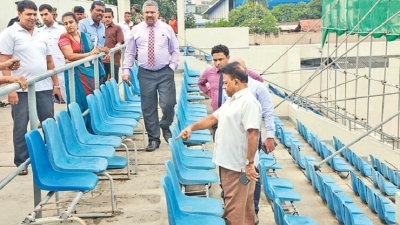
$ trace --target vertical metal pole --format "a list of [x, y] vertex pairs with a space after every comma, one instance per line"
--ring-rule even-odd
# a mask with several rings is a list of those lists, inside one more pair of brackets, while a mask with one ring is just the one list
[[[337, 70], [335, 67], [335, 85], [334, 92], [335, 90], [334, 96], [334, 100], [335, 100], [334, 104], [335, 108], [335, 112], [338, 112], [337, 111], [337, 101], [336, 103], [337, 95]], [[335, 44], [335, 59], [337, 59], [338, 47], [338, 36], [336, 33]], [[337, 114], [335, 113], [335, 122], [337, 122]]]
[[93, 62], [94, 66], [94, 77], [95, 85], [95, 89], [99, 89], [99, 78], [100, 76], [99, 71], [99, 67], [98, 62], [99, 58], [96, 57], [92, 62]]
[[[386, 39], [385, 44], [385, 48], [384, 65], [384, 74], [383, 81], [386, 82], [387, 66], [388, 58], [387, 54], [388, 42]], [[383, 120], [385, 104], [385, 101], [386, 85], [387, 84], [383, 83], [382, 102], [381, 119], [381, 123]], [[384, 142], [384, 138], [382, 134], [381, 138], [382, 142]], [[383, 125], [380, 129], [383, 131]], [[394, 141], [393, 142], [394, 144]]]
[[[398, 123], [397, 134], [397, 138], [400, 138], [400, 114], [397, 119], [398, 119], [397, 125]], [[400, 94], [399, 92], [398, 99], [398, 111], [400, 111]], [[399, 73], [398, 75], [399, 79], [398, 83], [400, 88], [400, 63], [399, 65]], [[399, 148], [400, 146], [399, 147], [399, 142], [397, 142], [397, 148]]]
[[[356, 118], [357, 116], [357, 93], [358, 79], [355, 80], [355, 85], [354, 106], [354, 114]], [[360, 44], [357, 44], [357, 51], [356, 60], [356, 75], [358, 75], [359, 63], [359, 46]], [[358, 12], [358, 22], [360, 19], [360, 12]], [[359, 42], [359, 35], [357, 34], [357, 39], [357, 43]], [[357, 28], [357, 33], [358, 33], [359, 31], [359, 22]], [[354, 128], [356, 128], [356, 123], [354, 123]]]
[[110, 69], [111, 73], [110, 77], [115, 79], [115, 75], [114, 62], [115, 61], [114, 56], [115, 56], [114, 51], [111, 51], [110, 54]]
[[[346, 51], [345, 60], [345, 71], [344, 75], [345, 79], [345, 92], [344, 90], [345, 99], [347, 99], [347, 75], [348, 61], [347, 57], [348, 55], [347, 51], [348, 47], [348, 40], [346, 37], [345, 47]], [[347, 115], [347, 100], [344, 101], [345, 114]], [[343, 125], [346, 125], [347, 120], [344, 120], [343, 123]], [[347, 35], [346, 36], [349, 34], [347, 33], [346, 33]]]
[[[29, 111], [30, 129], [33, 130], [38, 129], [38, 121], [36, 103], [36, 98], [35, 83], [33, 83], [28, 86], [28, 103]], [[41, 191], [33, 182], [34, 198], [34, 207], [36, 207], [41, 201]], [[42, 214], [40, 210], [39, 212], [37, 212], [36, 218], [41, 218]]]
[[70, 86], [66, 88], [69, 88], [70, 98], [70, 102], [74, 102], [76, 101], [75, 88], [75, 80], [74, 67], [69, 69], [68, 68], [69, 85]]
[[[327, 101], [329, 98], [329, 84], [328, 73], [330, 72], [329, 67], [326, 71], [326, 88], [327, 86], [326, 95]], [[328, 32], [327, 38], [328, 42], [327, 53], [327, 58], [326, 60], [328, 65], [330, 63], [330, 59], [329, 55], [330, 49], [330, 35]], [[329, 119], [329, 113], [327, 110], [327, 116]], [[329, 107], [328, 102], [326, 106]]]
[[370, 100], [370, 99], [371, 79], [370, 81], [372, 74], [371, 75], [372, 70], [372, 40], [373, 36], [371, 34], [370, 45], [370, 52], [369, 65], [368, 86], [367, 103], [367, 111], [366, 126], [367, 124], [366, 129], [367, 131], [369, 128], [368, 126], [369, 122], [369, 118]]
[[122, 51], [122, 55], [121, 53], [122, 57], [121, 56], [122, 59], [122, 63], [125, 59], [125, 55], [126, 45], [125, 46], [121, 51]]

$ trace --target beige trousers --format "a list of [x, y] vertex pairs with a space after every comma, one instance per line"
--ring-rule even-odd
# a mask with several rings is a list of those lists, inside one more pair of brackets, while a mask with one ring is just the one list
[[256, 182], [252, 181], [245, 186], [239, 180], [241, 173], [224, 168], [220, 167], [221, 184], [224, 191], [224, 196], [225, 204], [224, 213], [222, 217], [226, 220], [226, 225], [255, 225], [254, 195], [255, 183]]

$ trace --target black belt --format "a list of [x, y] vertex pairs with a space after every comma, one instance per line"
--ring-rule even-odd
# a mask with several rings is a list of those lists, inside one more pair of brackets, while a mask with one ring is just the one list
[[166, 68], [167, 67], [169, 67], [169, 65], [167, 65], [157, 70], [152, 70], [141, 67], [139, 67], [147, 71], [152, 72], [157, 72], [162, 70]]

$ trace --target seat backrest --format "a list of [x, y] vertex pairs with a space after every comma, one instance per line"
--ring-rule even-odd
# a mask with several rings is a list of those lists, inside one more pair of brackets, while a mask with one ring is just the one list
[[357, 177], [358, 187], [358, 191], [360, 198], [363, 202], [367, 203], [366, 185], [365, 184], [359, 177]]
[[382, 168], [381, 174], [386, 178], [388, 178], [388, 167], [385, 163], [381, 163], [381, 170]]
[[377, 187], [379, 186], [379, 179], [378, 174], [380, 173], [376, 172], [378, 171], [372, 170], [371, 173], [374, 186]]
[[101, 117], [100, 112], [99, 105], [96, 98], [93, 94], [91, 94], [87, 96], [87, 100], [90, 114], [92, 128], [95, 133], [99, 133], [99, 124], [103, 123]]
[[180, 215], [181, 213], [177, 201], [174, 197], [173, 190], [171, 194], [172, 182], [169, 176], [163, 176], [161, 180], [161, 181], [164, 191], [166, 199], [167, 205], [168, 216], [169, 224], [176, 224], [176, 222], [175, 222]]
[[333, 212], [334, 211], [334, 207], [333, 192], [331, 186], [324, 182], [322, 182], [322, 183], [324, 187], [326, 200], [329, 210], [330, 208]]
[[383, 200], [384, 197], [376, 194], [374, 194], [374, 196], [376, 200], [376, 211], [381, 221], [385, 221], [385, 208], [384, 204], [385, 204]]
[[78, 138], [79, 140], [79, 137], [87, 136], [89, 133], [85, 125], [84, 119], [80, 110], [79, 105], [75, 102], [73, 102], [68, 105], [68, 109], [71, 117], [72, 123], [73, 125]]
[[374, 167], [376, 167], [376, 164], [375, 157], [370, 154], [369, 154], [371, 161], [371, 165]]
[[133, 101], [134, 97], [133, 99], [133, 91], [132, 91], [130, 86], [125, 82], [123, 82], [123, 86], [125, 99], [127, 101]]
[[54, 170], [49, 159], [44, 141], [41, 135], [38, 130], [32, 130], [25, 133], [25, 138], [30, 158], [31, 167], [32, 167], [33, 178], [35, 183], [39, 189], [43, 190], [44, 188], [41, 182], [41, 177], [46, 176], [49, 172]]
[[368, 186], [366, 186], [366, 195], [367, 203], [370, 209], [374, 212], [376, 212], [376, 201], [374, 191], [375, 190]]
[[334, 135], [333, 137], [334, 147], [336, 151], [340, 149], [339, 146], [338, 140]]
[[395, 172], [393, 169], [388, 167], [388, 178], [392, 183], [396, 185], [397, 184]]
[[348, 224], [344, 223], [345, 219], [344, 209], [344, 205], [345, 205], [336, 194], [337, 193], [333, 193], [334, 206], [335, 214], [336, 212], [336, 217], [338, 220], [340, 224], [344, 224], [343, 223], [347, 225]]
[[131, 77], [131, 83], [133, 86], [133, 93], [137, 95], [140, 95], [140, 87], [138, 77], [138, 70], [139, 68], [137, 60], [132, 68], [130, 73]]
[[379, 159], [377, 158], [375, 158], [375, 159], [377, 170], [378, 171], [381, 173], [382, 171], [382, 165]]
[[324, 183], [320, 173], [318, 172], [316, 172], [315, 175], [317, 184], [317, 188], [319, 191], [321, 198], [326, 201], [325, 190]]
[[58, 127], [54, 119], [50, 118], [42, 122], [42, 128], [45, 135], [46, 144], [50, 161], [53, 167], [57, 169], [63, 170], [63, 168], [68, 167], [71, 156], [68, 154], [64, 144]]
[[76, 149], [80, 149], [79, 141], [76, 134], [71, 120], [68, 114], [65, 110], [62, 110], [56, 114], [56, 116], [60, 133], [65, 147], [68, 152], [73, 155], [71, 151], [69, 150]]
[[349, 172], [350, 172], [351, 179], [351, 183], [353, 191], [354, 192], [357, 194], [359, 194], [358, 191], [358, 187], [357, 176], [354, 171], [350, 170]]
[[173, 163], [175, 167], [175, 171], [177, 172], [178, 177], [180, 177], [180, 171], [186, 169], [182, 163], [181, 158], [180, 152], [181, 151], [177, 150], [178, 146], [176, 141], [175, 140], [171, 138], [169, 141], [169, 145], [171, 149], [173, 159]]
[[175, 193], [176, 197], [178, 200], [182, 198], [183, 198], [183, 194], [180, 190], [179, 184], [179, 180], [177, 174], [177, 173], [173, 164], [170, 160], [167, 160], [165, 163], [167, 174], [167, 176], [171, 179], [173, 186], [173, 190]]
[[379, 173], [376, 172], [376, 173], [378, 180], [378, 186], [380, 190], [384, 193], [386, 193], [386, 187], [385, 183], [386, 181], [384, 177]]
[[349, 225], [353, 225], [355, 224], [354, 219], [351, 213], [347, 207], [346, 205], [343, 206], [344, 218], [344, 224]]
[[306, 165], [306, 169], [305, 167], [306, 172], [306, 176], [308, 180], [312, 182], [312, 178], [311, 175], [312, 177], [311, 171], [312, 173], [311, 169], [312, 171], [312, 165], [310, 164], [309, 163], [307, 159], [307, 158], [305, 159]]
[[285, 213], [283, 209], [279, 198], [275, 198], [273, 202], [274, 210], [274, 217], [276, 224], [281, 225], [283, 225], [284, 217]]
[[[100, 118], [104, 121], [108, 121], [105, 118], [109, 116], [106, 107], [107, 107], [103, 99], [102, 94], [99, 89], [94, 91], [94, 96], [96, 100], [97, 104], [97, 108], [99, 109], [98, 114], [99, 112]], [[111, 107], [110, 105], [109, 107]]]
[[272, 199], [272, 193], [270, 192], [270, 188], [269, 186], [267, 177], [266, 172], [266, 168], [264, 164], [262, 163], [259, 164], [260, 169], [259, 174], [260, 172], [260, 178], [262, 185], [264, 193], [265, 194], [266, 194], [269, 199]]

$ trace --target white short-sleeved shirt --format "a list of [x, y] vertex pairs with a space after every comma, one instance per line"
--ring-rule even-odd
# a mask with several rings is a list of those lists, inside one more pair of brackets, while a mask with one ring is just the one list
[[[43, 73], [47, 71], [47, 61], [46, 57], [51, 54], [47, 41], [46, 34], [37, 28], [35, 26], [32, 36], [28, 31], [21, 27], [19, 23], [13, 23], [15, 24], [5, 29], [0, 39], [0, 53], [6, 55], [11, 55], [11, 58], [20, 59], [20, 69], [11, 72], [11, 76], [23, 76], [27, 78]], [[46, 79], [36, 83], [35, 88], [36, 91], [53, 90], [53, 83], [50, 77]], [[18, 92], [22, 92], [21, 88]]]
[[237, 92], [230, 98], [217, 110], [212, 114], [218, 119], [218, 128], [215, 137], [215, 144], [213, 158], [213, 162], [220, 166], [230, 170], [240, 172], [244, 169], [248, 150], [248, 134], [247, 130], [252, 129], [260, 129], [262, 120], [261, 119], [261, 107], [259, 103], [248, 88], [246, 88]]
[[64, 26], [60, 25], [56, 22], [54, 22], [52, 26], [48, 28], [45, 24], [43, 27], [39, 28], [41, 31], [45, 33], [48, 40], [48, 47], [50, 48], [50, 52], [52, 56], [55, 66], [55, 67], [59, 67], [65, 65], [65, 58], [63, 54], [58, 45], [59, 40], [61, 35], [67, 32]]
[[120, 26], [123, 32], [124, 36], [124, 42], [126, 45], [128, 41], [130, 36], [131, 28], [134, 25], [132, 21], [131, 20], [129, 24], [124, 21], [123, 21], [116, 24]]

